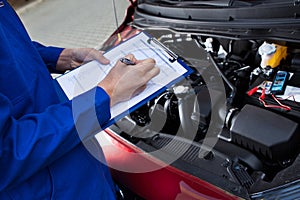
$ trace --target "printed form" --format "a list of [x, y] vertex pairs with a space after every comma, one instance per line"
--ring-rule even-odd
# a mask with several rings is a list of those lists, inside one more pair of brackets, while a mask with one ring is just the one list
[[172, 57], [162, 48], [153, 42], [149, 42], [149, 36], [142, 32], [139, 34], [115, 47], [104, 54], [110, 61], [110, 65], [104, 65], [96, 61], [92, 61], [61, 76], [56, 79], [68, 98], [70, 100], [76, 96], [97, 86], [98, 83], [105, 77], [120, 58], [132, 53], [138, 60], [149, 58], [153, 58], [156, 62], [156, 66], [160, 68], [160, 73], [149, 82], [145, 90], [138, 95], [127, 101], [116, 104], [111, 109], [111, 113], [112, 119], [120, 115], [125, 113], [129, 114], [129, 109], [148, 99], [159, 91], [184, 77], [189, 72], [189, 68], [180, 64], [176, 59], [173, 63], [168, 59]]

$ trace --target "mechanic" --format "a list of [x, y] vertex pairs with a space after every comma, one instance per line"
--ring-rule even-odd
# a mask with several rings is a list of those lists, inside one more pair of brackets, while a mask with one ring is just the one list
[[[115, 188], [107, 167], [90, 154], [83, 144], [82, 139], [90, 138], [95, 132], [95, 125], [100, 132], [102, 126], [110, 119], [110, 106], [124, 100], [128, 100], [133, 95], [143, 90], [147, 82], [160, 72], [153, 59], [137, 60], [131, 55], [125, 56], [136, 63], [136, 65], [128, 65], [118, 62], [98, 86], [70, 101], [61, 102], [56, 92], [50, 72], [58, 71], [62, 72], [76, 67], [84, 62], [95, 59], [104, 64], [110, 63], [99, 51], [89, 48], [67, 49], [52, 47], [46, 47], [36, 42], [32, 42], [16, 13], [6, 0], [2, 0], [0, 4], [0, 36], [1, 40], [0, 47], [0, 199], [64, 199], [115, 199]], [[91, 138], [85, 144], [97, 148], [99, 157], [103, 156], [101, 149]], [[85, 119], [89, 112], [96, 111], [97, 117]], [[82, 128], [79, 132], [75, 124]]]

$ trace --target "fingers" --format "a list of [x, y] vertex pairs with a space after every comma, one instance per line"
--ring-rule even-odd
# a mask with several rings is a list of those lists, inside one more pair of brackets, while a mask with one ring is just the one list
[[96, 60], [103, 64], [109, 64], [110, 62], [108, 59], [103, 56], [103, 52], [101, 51], [99, 51], [93, 48], [74, 48], [73, 50], [72, 48], [72, 53], [71, 58], [72, 60], [82, 64], [83, 63], [90, 62], [88, 61]]
[[129, 54], [124, 57], [129, 59], [129, 60], [137, 62], [137, 61], [134, 55], [133, 54]]
[[155, 67], [155, 60], [150, 58], [143, 60], [138, 60], [131, 54], [125, 56], [125, 58], [129, 59], [137, 64], [133, 65], [127, 65], [119, 61], [110, 71], [108, 74], [98, 85], [104, 89], [110, 97], [111, 101], [111, 105], [115, 104], [122, 101], [127, 100], [140, 93], [145, 89], [148, 82], [155, 76], [159, 74], [159, 68]]
[[145, 82], [144, 84], [135, 90], [132, 96], [132, 97], [137, 95], [144, 91], [146, 89], [147, 85], [147, 84], [151, 79], [159, 74], [160, 70], [159, 68], [155, 67], [146, 73], [144, 78]]
[[91, 54], [91, 58], [89, 58], [89, 56], [86, 57], [89, 59], [94, 59], [98, 61], [103, 64], [109, 64], [110, 62], [109, 58], [108, 60], [104, 55], [103, 57], [103, 52], [101, 51], [99, 51], [95, 49], [91, 49], [90, 56]]
[[156, 68], [155, 65], [156, 63], [154, 59], [150, 58], [149, 58], [142, 60], [136, 60], [136, 58], [131, 54], [130, 54], [125, 57], [135, 62], [136, 64], [137, 65], [133, 65], [129, 67], [134, 68], [137, 70], [142, 71], [141, 77], [147, 82], [155, 76], [159, 74], [160, 70], [157, 66]]
[[147, 75], [149, 79], [149, 80], [156, 76], [160, 73], [160, 69], [158, 67], [154, 67], [149, 71], [148, 71]]
[[141, 87], [137, 88], [134, 92], [132, 96], [133, 97], [140, 94], [142, 92], [146, 89], [147, 85], [142, 85]]
[[101, 63], [106, 65], [110, 63], [110, 60], [109, 60], [105, 57], [102, 55], [100, 56], [99, 56], [97, 60]]
[[[135, 64], [139, 61], [134, 57], [134, 55], [133, 54], [129, 54], [124, 57], [124, 58], [128, 59], [130, 61]], [[125, 65], [129, 65], [131, 64], [126, 64], [126, 62], [123, 62], [119, 61], [120, 64], [124, 66]]]
[[136, 64], [148, 66], [153, 65], [155, 65], [155, 60], [151, 58], [149, 58], [142, 60], [137, 60], [133, 54], [129, 54], [124, 57], [132, 61]]
[[146, 58], [148, 59], [141, 60], [137, 60], [136, 63], [139, 64], [151, 65], [155, 65], [156, 64], [155, 60], [151, 58]]
[[146, 59], [139, 63], [140, 66], [139, 67], [143, 68], [144, 72], [144, 78], [145, 78], [147, 82], [154, 77], [159, 74], [160, 70], [158, 67], [155, 67], [155, 62], [156, 64], [155, 60], [150, 58], [151, 59]]
[[[156, 68], [155, 65], [156, 63], [154, 59], [150, 58], [143, 60], [138, 60], [136, 61], [136, 65], [131, 66], [131, 68], [135, 68], [136, 70], [143, 71], [141, 72], [145, 74], [149, 72], [154, 68]], [[157, 71], [156, 69], [154, 72]], [[152, 71], [151, 73], [153, 73]]]

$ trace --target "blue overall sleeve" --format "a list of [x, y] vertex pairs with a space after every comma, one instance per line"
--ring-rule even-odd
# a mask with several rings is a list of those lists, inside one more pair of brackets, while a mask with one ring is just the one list
[[0, 181], [0, 191], [16, 185], [36, 173], [36, 172], [60, 157], [80, 143], [84, 139], [101, 130], [100, 126], [110, 119], [110, 98], [102, 88], [97, 87], [73, 99], [64, 103], [50, 106], [44, 112], [36, 114], [28, 114], [18, 119], [13, 118], [11, 114], [12, 110], [12, 105], [10, 101], [7, 97], [0, 93]]
[[45, 46], [37, 42], [34, 41], [32, 42], [35, 47], [39, 53], [41, 57], [46, 65], [48, 69], [51, 73], [53, 72], [57, 72], [56, 69], [57, 60], [58, 60], [60, 54], [63, 50], [63, 48], [56, 47], [50, 46]]
[[[12, 199], [36, 199], [37, 191], [41, 191], [42, 198], [37, 199], [45, 199], [45, 190], [57, 195], [62, 190], [69, 187], [69, 193], [62, 191], [62, 199], [75, 199], [77, 188], [81, 189], [79, 198], [83, 199], [89, 194], [95, 199], [87, 182], [97, 185], [97, 191], [106, 192], [109, 188], [104, 180], [98, 179], [105, 176], [95, 176], [92, 170], [99, 170], [96, 160], [89, 159], [90, 154], [86, 154], [81, 141], [92, 136], [99, 131], [103, 125], [110, 119], [110, 99], [103, 89], [97, 87], [75, 98], [71, 101], [60, 102], [48, 70], [44, 63], [49, 67], [55, 67], [57, 60], [62, 49], [51, 47], [44, 47], [36, 43], [33, 43], [21, 22], [6, 0], [3, 0], [0, 9], [0, 134], [0, 198], [9, 192], [13, 195]], [[78, 165], [79, 161], [86, 165], [87, 174], [82, 167]]]

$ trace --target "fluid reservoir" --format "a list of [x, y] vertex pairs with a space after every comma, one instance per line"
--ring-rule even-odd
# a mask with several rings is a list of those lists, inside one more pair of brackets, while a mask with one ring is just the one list
[[276, 67], [280, 64], [281, 60], [286, 58], [287, 54], [287, 47], [272, 43], [272, 44], [265, 42], [259, 47], [258, 51], [261, 57], [261, 67], [264, 68], [268, 66], [272, 67], [270, 68], [274, 68]]

